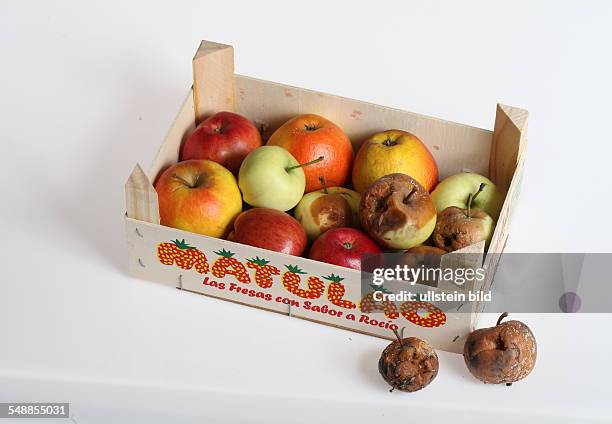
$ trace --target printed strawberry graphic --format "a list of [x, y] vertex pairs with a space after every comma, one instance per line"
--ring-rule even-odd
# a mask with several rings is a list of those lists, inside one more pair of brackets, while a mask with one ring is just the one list
[[[391, 319], [396, 319], [400, 316], [396, 306], [393, 302], [387, 300], [383, 301], [375, 301], [373, 296], [375, 292], [370, 292], [362, 299], [359, 305], [360, 311], [364, 313], [371, 313], [377, 311], [383, 311], [386, 316]], [[370, 286], [376, 291], [380, 291], [384, 293], [390, 293], [382, 286]]]
[[301, 279], [300, 275], [307, 274], [297, 266], [293, 265], [284, 265], [287, 269], [282, 276], [282, 281], [283, 285], [289, 292], [294, 294], [297, 296], [308, 299], [317, 299], [324, 293], [325, 285], [323, 281], [314, 276], [310, 276], [307, 281], [308, 290], [299, 288], [299, 286]]
[[223, 249], [222, 250], [213, 252], [220, 256], [213, 264], [211, 270], [213, 275], [218, 278], [222, 278], [229, 274], [234, 276], [238, 281], [246, 284], [250, 282], [250, 278], [244, 265], [239, 261], [233, 257], [234, 253]]
[[330, 302], [335, 305], [344, 308], [349, 309], [353, 309], [357, 306], [353, 302], [343, 299], [345, 292], [345, 286], [340, 282], [345, 278], [332, 274], [322, 277], [330, 282], [327, 291], [327, 297]]
[[175, 262], [178, 267], [188, 270], [195, 266], [195, 269], [198, 273], [203, 274], [208, 273], [209, 267], [206, 256], [201, 251], [194, 247], [187, 244], [184, 239], [180, 241], [177, 239], [170, 242], [160, 243], [157, 248], [157, 257], [161, 264], [168, 265], [173, 265]]
[[381, 285], [379, 286], [371, 284], [370, 283], [370, 287], [375, 291], [367, 294], [361, 301], [359, 307], [360, 310], [365, 313], [370, 313], [380, 309], [380, 305], [375, 301], [373, 296], [374, 292], [379, 291], [383, 293], [390, 293], [385, 287]]
[[255, 282], [259, 287], [264, 288], [268, 288], [272, 286], [273, 282], [272, 275], [280, 275], [280, 270], [274, 266], [268, 265], [270, 261], [257, 257], [248, 259], [246, 265], [248, 268], [255, 269]]
[[446, 323], [446, 314], [441, 309], [430, 303], [421, 301], [408, 301], [401, 304], [400, 311], [404, 318], [412, 323], [422, 327], [432, 328], [441, 326]]

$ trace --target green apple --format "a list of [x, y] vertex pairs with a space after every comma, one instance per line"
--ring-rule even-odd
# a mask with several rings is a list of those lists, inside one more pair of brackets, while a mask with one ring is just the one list
[[495, 220], [497, 220], [499, 216], [503, 202], [503, 198], [501, 194], [494, 184], [487, 178], [479, 174], [463, 172], [449, 177], [440, 182], [431, 194], [435, 206], [438, 214], [439, 214], [447, 208], [453, 206], [460, 208], [466, 209], [469, 196], [478, 191], [481, 184], [485, 184], [484, 190], [474, 199], [472, 207], [482, 210]]
[[305, 230], [310, 240], [313, 240], [323, 233], [333, 228], [344, 227], [357, 227], [359, 223], [359, 207], [361, 198], [360, 194], [355, 191], [341, 187], [326, 187], [323, 189], [308, 193], [301, 199], [296, 208], [294, 214], [295, 218], [299, 221]]
[[243, 200], [251, 206], [275, 209], [281, 211], [286, 211], [297, 205], [305, 192], [305, 175], [302, 169], [306, 164], [301, 165], [287, 150], [277, 146], [262, 146], [251, 151], [246, 157], [240, 167], [238, 177], [238, 184], [243, 196]]
[[435, 228], [433, 234], [433, 241], [437, 247], [450, 252], [464, 248], [485, 240], [485, 250], [487, 249], [492, 237], [495, 226], [495, 222], [491, 216], [482, 210], [474, 207], [478, 199], [485, 191], [486, 183], [481, 183], [477, 191], [469, 194], [466, 208], [451, 206], [439, 213]]

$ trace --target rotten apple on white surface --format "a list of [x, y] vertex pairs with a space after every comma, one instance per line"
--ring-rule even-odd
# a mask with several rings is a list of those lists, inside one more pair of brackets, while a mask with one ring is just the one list
[[495, 326], [476, 330], [469, 335], [464, 346], [464, 359], [470, 373], [475, 377], [485, 383], [494, 384], [504, 383], [509, 385], [526, 377], [534, 369], [537, 357], [537, 346], [535, 338], [529, 327], [521, 321], [515, 320], [500, 322], [509, 315], [505, 311], [499, 318]]

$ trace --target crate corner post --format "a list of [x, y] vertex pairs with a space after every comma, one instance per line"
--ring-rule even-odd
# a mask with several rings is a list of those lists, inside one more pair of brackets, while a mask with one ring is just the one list
[[528, 121], [528, 110], [497, 103], [496, 113], [490, 157], [489, 175], [491, 179], [504, 193], [508, 192], [512, 180], [517, 169], [517, 166], [524, 153], [527, 141], [526, 136]]
[[504, 194], [505, 198], [485, 260], [486, 275], [483, 287], [484, 292], [490, 290], [498, 266], [508, 238], [510, 221], [516, 205], [516, 200], [520, 191], [523, 167], [527, 143], [528, 111], [523, 109], [502, 104], [497, 104], [495, 123], [493, 134], [493, 140], [490, 155], [490, 178]]
[[234, 46], [203, 40], [195, 54], [192, 62], [193, 72], [193, 90], [196, 124], [200, 123], [203, 119], [219, 111], [236, 111], [234, 64]]
[[126, 199], [126, 213], [128, 218], [155, 224], [159, 224], [160, 220], [157, 193], [148, 177], [139, 164], [136, 164], [125, 185]]

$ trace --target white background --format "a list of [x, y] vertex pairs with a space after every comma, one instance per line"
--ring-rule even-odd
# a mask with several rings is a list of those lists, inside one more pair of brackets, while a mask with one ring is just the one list
[[[491, 129], [497, 101], [530, 110], [529, 147], [520, 203], [512, 226], [508, 249], [517, 252], [604, 252], [610, 250], [610, 129], [612, 6], [607, 2], [380, 1], [236, 2], [106, 2], [1, 1], [0, 8], [0, 130], [2, 177], [0, 184], [1, 265], [0, 300], [0, 401], [70, 401], [75, 422], [254, 422], [441, 422], [517, 422], [581, 422], [610, 420], [610, 315], [523, 315], [539, 339], [539, 359], [534, 373], [511, 388], [482, 385], [469, 375], [460, 356], [440, 352], [440, 374], [428, 388], [415, 394], [389, 393], [375, 366], [385, 341], [174, 290], [129, 278], [125, 272], [124, 202], [123, 185], [135, 162], [149, 164], [191, 83], [190, 60], [201, 38], [235, 45], [238, 73], [374, 102]], [[482, 326], [495, 320], [485, 317]]]

